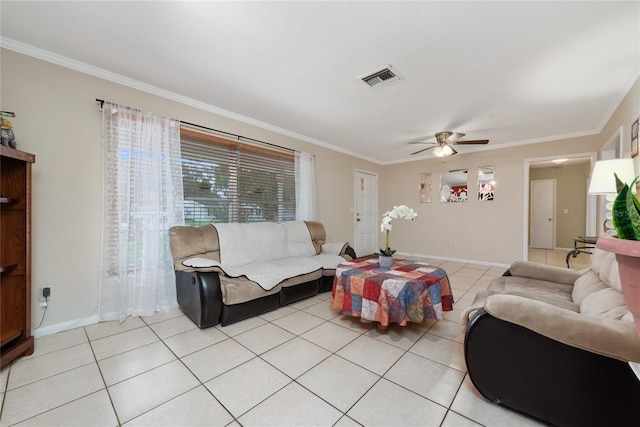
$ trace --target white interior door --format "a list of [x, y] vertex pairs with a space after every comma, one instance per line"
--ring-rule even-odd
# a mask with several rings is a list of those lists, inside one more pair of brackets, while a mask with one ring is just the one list
[[356, 198], [355, 221], [355, 242], [354, 249], [358, 257], [371, 254], [377, 251], [378, 231], [378, 217], [377, 213], [378, 197], [378, 184], [377, 175], [360, 171], [356, 171], [355, 176], [355, 192]]
[[549, 249], [554, 249], [555, 215], [555, 180], [533, 180], [531, 184], [530, 192], [531, 196], [530, 210], [531, 214], [531, 230], [530, 243], [532, 248]]

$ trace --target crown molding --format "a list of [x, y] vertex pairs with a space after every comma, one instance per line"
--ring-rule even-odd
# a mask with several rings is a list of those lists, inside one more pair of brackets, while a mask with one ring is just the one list
[[5, 37], [0, 37], [0, 47], [22, 54], [118, 84], [138, 90], [221, 116], [282, 135], [335, 151], [377, 164], [383, 164], [379, 161], [368, 157], [364, 157], [360, 154], [308, 136], [264, 122], [187, 97], [174, 92], [117, 74], [70, 58]]

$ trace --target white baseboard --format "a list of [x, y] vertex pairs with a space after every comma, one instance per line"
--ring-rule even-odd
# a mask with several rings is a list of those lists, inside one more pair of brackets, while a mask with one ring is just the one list
[[39, 329], [32, 331], [32, 335], [36, 338], [54, 334], [68, 330], [92, 324], [98, 323], [98, 315], [90, 316], [69, 321], [47, 326], [39, 328]]
[[[94, 324], [99, 322], [98, 315], [94, 315], [43, 327], [36, 330], [32, 331], [32, 335], [37, 338], [55, 334], [61, 332], [80, 327]], [[398, 255], [413, 256], [415, 257], [437, 259], [447, 261], [451, 261], [464, 263], [468, 263], [491, 266], [505, 268], [510, 268], [509, 264], [494, 263], [483, 261], [454, 258], [423, 254], [401, 252], [397, 252]]]
[[510, 264], [495, 263], [483, 261], [463, 259], [459, 258], [452, 258], [432, 255], [413, 253], [397, 252], [398, 255], [412, 256], [416, 257], [437, 259], [441, 260], [468, 263], [490, 266], [497, 267], [505, 268], [509, 268]]

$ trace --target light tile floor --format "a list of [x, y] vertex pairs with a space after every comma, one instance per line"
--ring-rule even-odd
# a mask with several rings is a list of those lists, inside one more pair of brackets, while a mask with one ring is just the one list
[[105, 322], [37, 339], [34, 355], [18, 359], [1, 371], [1, 426], [50, 426], [54, 425], [103, 426], [193, 426], [268, 426], [308, 425], [321, 426], [411, 426], [514, 426], [543, 425], [537, 421], [487, 401], [475, 390], [467, 374], [463, 354], [463, 336], [458, 323], [460, 312], [471, 303], [476, 292], [485, 287], [490, 279], [503, 274], [503, 269], [463, 263], [428, 260], [431, 264], [440, 264], [449, 274], [456, 302], [454, 311], [446, 313], [445, 319], [402, 327], [392, 325], [388, 334], [380, 336], [373, 326], [340, 314], [331, 308], [330, 293], [324, 293], [266, 314], [231, 325], [200, 330], [178, 310], [145, 318], [129, 318], [123, 323]]
[[[528, 256], [529, 261], [542, 263], [567, 268], [566, 257], [569, 250], [561, 250], [533, 249], [529, 249]], [[575, 257], [569, 257], [569, 267], [578, 270], [590, 267], [590, 259], [591, 255], [587, 253], [580, 253]]]

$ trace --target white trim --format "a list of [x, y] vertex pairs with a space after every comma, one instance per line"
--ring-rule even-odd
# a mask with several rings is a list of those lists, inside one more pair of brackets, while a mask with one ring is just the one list
[[455, 262], [468, 263], [496, 267], [505, 268], [509, 268], [511, 264], [496, 263], [484, 261], [466, 259], [458, 258], [454, 258], [438, 256], [424, 254], [401, 252], [396, 252], [397, 255], [410, 256], [414, 257], [435, 259]]
[[61, 332], [97, 323], [99, 322], [98, 315], [90, 316], [56, 324], [40, 328], [36, 330], [32, 331], [32, 335], [36, 338], [55, 334]]
[[[280, 134], [348, 155], [383, 166], [388, 165], [413, 161], [424, 160], [423, 156], [410, 157], [393, 161], [381, 161], [341, 147], [264, 122], [242, 115], [154, 86], [54, 53], [6, 37], [0, 36], [0, 47], [71, 69], [106, 80], [171, 100], [199, 109]], [[507, 146], [496, 144], [479, 147], [469, 147], [465, 149], [465, 153], [515, 147], [519, 146], [545, 142], [600, 134], [636, 81], [637, 75], [632, 80], [623, 98], [612, 106], [611, 114], [603, 121], [598, 129], [581, 131], [565, 134], [512, 142]], [[434, 155], [426, 158], [435, 158]]]
[[630, 74], [629, 83], [627, 88], [622, 95], [622, 98], [617, 102], [614, 101], [610, 107], [610, 113], [604, 116], [599, 128], [601, 130], [597, 133], [601, 133], [604, 129], [607, 123], [611, 120], [615, 113], [623, 102], [626, 97], [630, 92], [633, 86], [640, 76], [639, 72], [634, 73], [633, 70], [630, 70]]
[[[375, 217], [379, 219], [379, 191], [380, 183], [378, 174], [373, 172], [368, 171], [361, 169], [356, 168], [354, 169], [353, 206], [353, 211], [354, 241], [354, 250], [357, 243], [357, 208], [358, 178], [358, 173], [361, 173], [373, 176], [376, 180], [375, 209]], [[377, 240], [376, 238], [376, 247], [374, 247], [374, 254], [376, 249], [379, 245], [379, 235]], [[358, 255], [358, 253], [356, 250], [356, 256], [361, 256], [362, 254]]]
[[[597, 159], [597, 152], [584, 152], [582, 153], [578, 153], [550, 156], [535, 158], [524, 158], [523, 201], [523, 245], [522, 260], [527, 262], [528, 258], [529, 212], [529, 198], [530, 164], [533, 163], [543, 161], [547, 161], [560, 158], [568, 158], [591, 157], [591, 170]], [[586, 219], [590, 218], [593, 222], [592, 227], [596, 226], [595, 222], [596, 220], [595, 211], [590, 212], [586, 211]], [[588, 203], [587, 208], [595, 209], [594, 203]], [[590, 229], [590, 225], [587, 223], [587, 229]]]
[[[466, 146], [463, 153], [458, 154], [466, 154], [475, 152], [496, 150], [497, 149], [507, 149], [526, 145], [530, 145], [553, 141], [559, 141], [567, 139], [598, 135], [600, 132], [596, 130], [591, 130], [587, 131], [582, 131], [552, 136], [533, 139], [511, 142], [507, 145], [503, 144], [493, 144], [473, 146]], [[381, 163], [381, 165], [386, 165], [402, 163], [413, 161], [423, 161], [430, 158], [438, 158], [435, 156], [430, 156], [426, 157], [422, 156], [412, 156], [412, 157], [391, 161]], [[559, 157], [555, 156], [551, 159]]]
[[[624, 137], [623, 139], [624, 130], [623, 126], [620, 126], [600, 149], [601, 156], [601, 160], [605, 160], [619, 158], [623, 158], [625, 153], [624, 152]], [[602, 156], [605, 152], [609, 153], [613, 155], [612, 157], [606, 156]]]
[[1, 47], [67, 68], [138, 90], [170, 100], [205, 111], [209, 112], [263, 129], [306, 142], [377, 164], [383, 164], [379, 161], [362, 155], [338, 146], [333, 145], [317, 139], [264, 122], [205, 103], [179, 94], [93, 66], [79, 61], [4, 37], [0, 37], [0, 43]]

